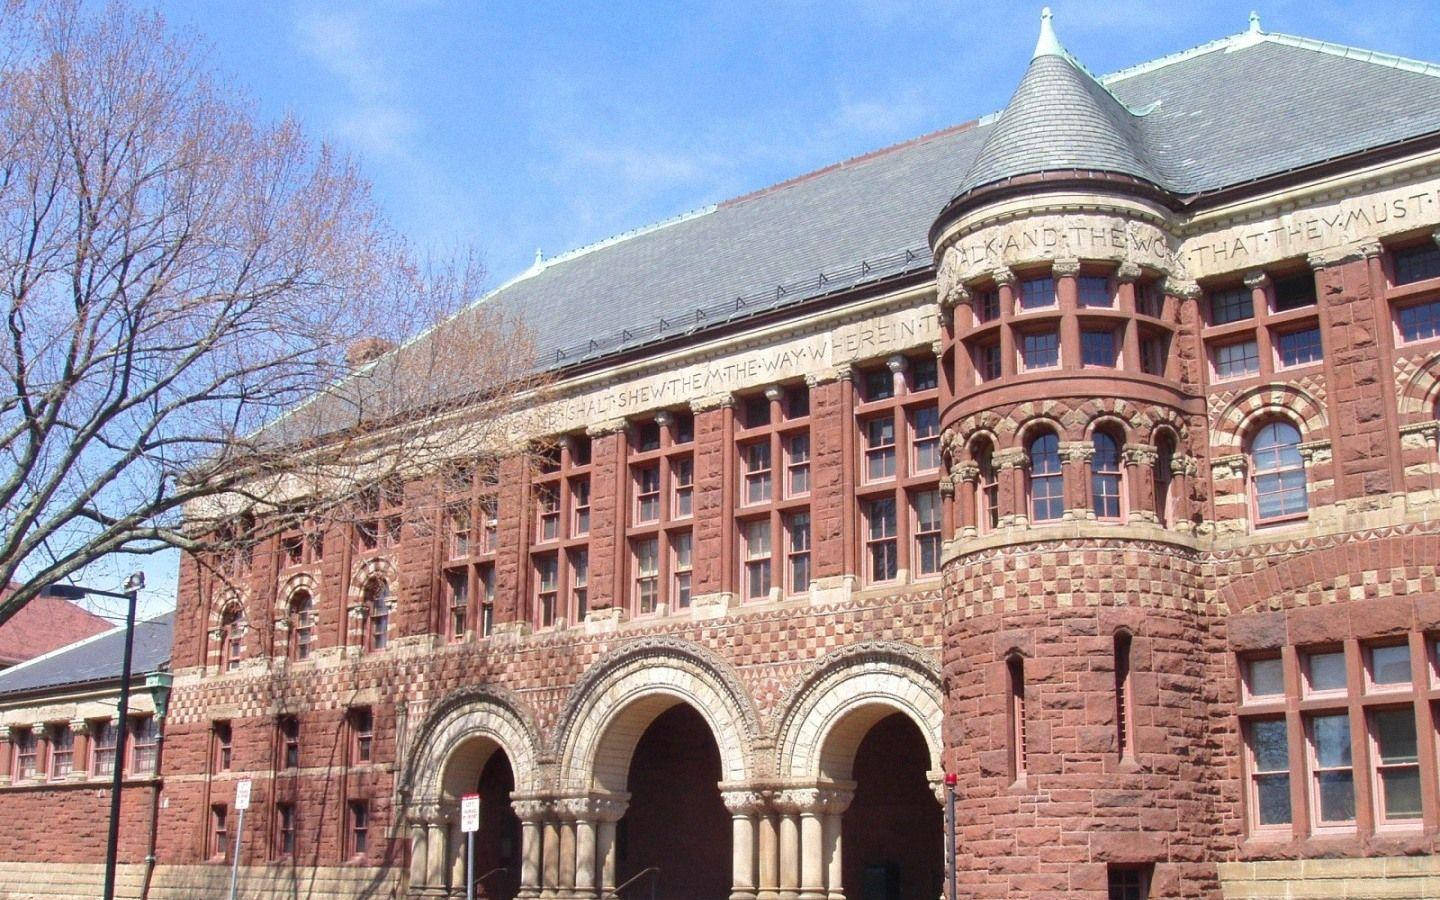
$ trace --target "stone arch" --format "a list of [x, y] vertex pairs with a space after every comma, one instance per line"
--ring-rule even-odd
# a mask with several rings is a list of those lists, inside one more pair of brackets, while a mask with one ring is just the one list
[[1401, 416], [1408, 421], [1426, 421], [1440, 417], [1436, 415], [1436, 407], [1440, 400], [1440, 353], [1436, 353], [1427, 358], [1414, 370], [1400, 387], [1397, 399]]
[[1215, 419], [1215, 444], [1217, 448], [1229, 448], [1231, 452], [1243, 452], [1245, 440], [1258, 422], [1275, 417], [1285, 418], [1297, 426], [1305, 440], [1314, 440], [1321, 437], [1328, 426], [1323, 405], [1308, 392], [1294, 384], [1265, 384], [1240, 392]]
[[1096, 422], [1103, 419], [1115, 422], [1127, 436], [1139, 429], [1144, 419], [1139, 410], [1132, 404], [1122, 398], [1093, 398], [1085, 401], [1063, 418], [1068, 429], [1088, 438], [1094, 429]]
[[368, 583], [377, 578], [384, 579], [389, 585], [392, 607], [399, 595], [399, 571], [394, 562], [385, 556], [376, 556], [362, 561], [353, 568], [348, 589], [348, 597], [351, 607], [360, 604], [365, 600], [365, 590]]
[[575, 687], [560, 717], [555, 740], [562, 790], [624, 792], [632, 753], [647, 727], [662, 713], [684, 702], [696, 710], [708, 724], [720, 752], [723, 781], [742, 781], [753, 775], [755, 767], [751, 755], [758, 719], [746, 691], [726, 663], [698, 645], [674, 638], [653, 638], [630, 643], [599, 660]]
[[320, 581], [313, 573], [302, 572], [291, 576], [284, 580], [277, 594], [278, 606], [277, 614], [282, 618], [289, 614], [293, 599], [298, 592], [307, 591], [318, 605], [320, 590]]
[[212, 631], [218, 629], [224, 624], [227, 617], [233, 612], [238, 612], [247, 623], [248, 629], [250, 600], [250, 590], [242, 591], [232, 587], [218, 592], [216, 601], [212, 603], [209, 615], [209, 624]]
[[1054, 417], [1042, 413], [1030, 416], [1023, 420], [1015, 430], [1011, 448], [1015, 449], [1024, 450], [1036, 432], [1045, 429], [1053, 430], [1059, 440], [1067, 440], [1067, 430], [1059, 418]]
[[926, 741], [932, 773], [941, 770], [941, 730], [943, 722], [943, 693], [940, 672], [926, 653], [911, 645], [889, 642], [865, 642], [833, 652], [822, 659], [788, 702], [777, 733], [778, 774], [783, 777], [817, 780], [848, 781], [859, 742], [875, 723], [896, 712], [904, 713], [915, 723]]
[[540, 751], [541, 746], [533, 719], [523, 705], [506, 691], [493, 687], [461, 689], [450, 694], [432, 709], [410, 743], [409, 760], [405, 768], [401, 789], [413, 805], [433, 805], [455, 801], [472, 786], [469, 782], [461, 784], [458, 779], [461, 772], [480, 772], [495, 750], [504, 750], [516, 775], [516, 791], [529, 791], [538, 788]]
[[964, 449], [964, 459], [975, 461], [975, 449], [977, 442], [984, 440], [989, 442], [992, 453], [999, 452], [1002, 446], [999, 436], [992, 429], [981, 427], [967, 434], [963, 445]]
[[1108, 426], [1118, 433], [1121, 439], [1121, 444], [1134, 442], [1139, 436], [1137, 432], [1137, 423], [1108, 411], [1100, 411], [1088, 419], [1084, 426], [1083, 437], [1086, 441], [1092, 439], [1097, 430], [1101, 430]]

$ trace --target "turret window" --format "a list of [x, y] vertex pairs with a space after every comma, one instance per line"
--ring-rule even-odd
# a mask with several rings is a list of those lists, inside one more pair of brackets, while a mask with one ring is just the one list
[[1053, 368], [1059, 365], [1059, 337], [1057, 331], [1043, 331], [1023, 334], [1021, 340], [1021, 362], [1025, 371]]
[[1321, 360], [1323, 353], [1319, 327], [1311, 327], [1294, 331], [1279, 333], [1276, 337], [1276, 349], [1279, 360], [1279, 364], [1282, 368], [1303, 365]]
[[1403, 285], [1434, 278], [1440, 277], [1440, 247], [1431, 242], [1420, 245], [1399, 249], [1393, 252], [1392, 257], [1394, 281], [1395, 285]]
[[1113, 368], [1117, 365], [1119, 344], [1117, 332], [1111, 329], [1086, 329], [1081, 332], [1082, 365], [1087, 366]]
[[1210, 325], [1214, 326], [1240, 321], [1254, 316], [1252, 292], [1243, 286], [1214, 293], [1210, 299]]
[[1020, 282], [1019, 288], [1020, 306], [1022, 310], [1039, 309], [1056, 306], [1056, 300], [1055, 281], [1047, 275], [1046, 277], [1026, 279]]
[[1059, 520], [1063, 513], [1063, 477], [1057, 435], [1052, 432], [1045, 432], [1032, 439], [1028, 445], [1030, 501], [1032, 521], [1038, 522]]
[[1093, 275], [1082, 275], [1077, 280], [1078, 305], [1082, 307], [1095, 308], [1110, 308], [1114, 306], [1114, 294], [1111, 288], [1110, 280], [1105, 276]]
[[1298, 429], [1287, 421], [1273, 421], [1261, 427], [1251, 440], [1250, 453], [1253, 469], [1252, 484], [1254, 508], [1257, 520], [1263, 522], [1291, 518], [1305, 514], [1308, 508], [1304, 462], [1299, 450], [1300, 436]]
[[1119, 442], [1107, 432], [1097, 430], [1092, 439], [1092, 505], [1095, 516], [1100, 519], [1117, 520], [1122, 516], [1122, 467]]

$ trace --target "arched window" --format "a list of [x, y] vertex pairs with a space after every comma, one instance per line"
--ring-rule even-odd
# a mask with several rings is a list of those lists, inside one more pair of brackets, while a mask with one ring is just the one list
[[978, 477], [976, 485], [976, 500], [975, 505], [978, 530], [982, 533], [988, 533], [998, 527], [999, 515], [998, 481], [993, 462], [993, 447], [989, 441], [982, 438], [976, 444], [973, 451], [973, 457], [978, 467]]
[[1288, 421], [1274, 420], [1261, 427], [1251, 439], [1250, 456], [1252, 471], [1251, 481], [1256, 521], [1264, 522], [1304, 515], [1308, 509], [1304, 463], [1299, 450], [1300, 431]]
[[1167, 434], [1162, 433], [1156, 439], [1156, 448], [1157, 454], [1154, 473], [1154, 509], [1158, 523], [1163, 527], [1171, 524], [1171, 488], [1173, 481], [1173, 460], [1175, 452], [1175, 441]]
[[1093, 456], [1091, 462], [1092, 510], [1098, 519], [1119, 520], [1122, 512], [1122, 464], [1119, 441], [1107, 431], [1096, 430], [1092, 437]]
[[1036, 522], [1057, 520], [1062, 517], [1064, 504], [1063, 483], [1058, 437], [1055, 433], [1046, 431], [1031, 439], [1027, 449], [1029, 464], [1029, 478], [1031, 519]]
[[290, 641], [289, 654], [293, 660], [303, 660], [309, 657], [313, 648], [315, 630], [313, 597], [308, 590], [300, 589], [291, 596], [289, 606]]
[[365, 645], [370, 650], [377, 651], [385, 649], [388, 643], [389, 616], [391, 609], [390, 594], [387, 582], [381, 578], [373, 578], [365, 585], [366, 638]]
[[222, 671], [232, 671], [238, 668], [245, 651], [245, 635], [247, 624], [243, 607], [237, 604], [230, 607], [223, 616], [220, 643], [221, 658], [220, 667]]

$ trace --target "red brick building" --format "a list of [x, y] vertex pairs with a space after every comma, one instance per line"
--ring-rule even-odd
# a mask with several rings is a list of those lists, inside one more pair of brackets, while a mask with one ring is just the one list
[[[238, 836], [233, 792], [242, 778], [255, 786], [240, 849], [242, 886], [251, 896], [463, 896], [459, 797], [481, 794], [476, 870], [484, 897], [560, 898], [634, 896], [733, 900], [936, 898], [953, 849], [959, 897], [1437, 896], [1440, 486], [1440, 66], [1251, 29], [1098, 79], [1061, 48], [1047, 22], [1027, 71], [1005, 111], [537, 265], [487, 300], [525, 312], [560, 383], [545, 410], [560, 447], [551, 458], [507, 460], [496, 483], [454, 472], [384, 492], [354, 529], [286, 535], [256, 549], [238, 592], [184, 564], [177, 615], [156, 896], [192, 896], [224, 886]], [[942, 826], [943, 773], [956, 775], [955, 833]], [[27, 858], [73, 859], [62, 838]], [[432, 528], [410, 527], [417, 509], [441, 510]]]
[[[0, 627], [0, 670], [57, 649], [66, 645], [109, 629], [110, 625], [106, 620], [64, 599], [47, 595], [41, 595], [21, 609]], [[0, 591], [0, 597], [8, 593], [8, 588]]]

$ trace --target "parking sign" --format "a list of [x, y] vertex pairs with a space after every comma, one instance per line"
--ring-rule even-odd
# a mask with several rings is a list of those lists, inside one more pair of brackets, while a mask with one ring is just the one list
[[461, 833], [470, 833], [478, 831], [480, 819], [480, 799], [478, 794], [467, 794], [462, 797], [461, 808]]
[[238, 810], [246, 810], [250, 804], [251, 788], [252, 781], [247, 779], [237, 782], [235, 798], [235, 808]]

